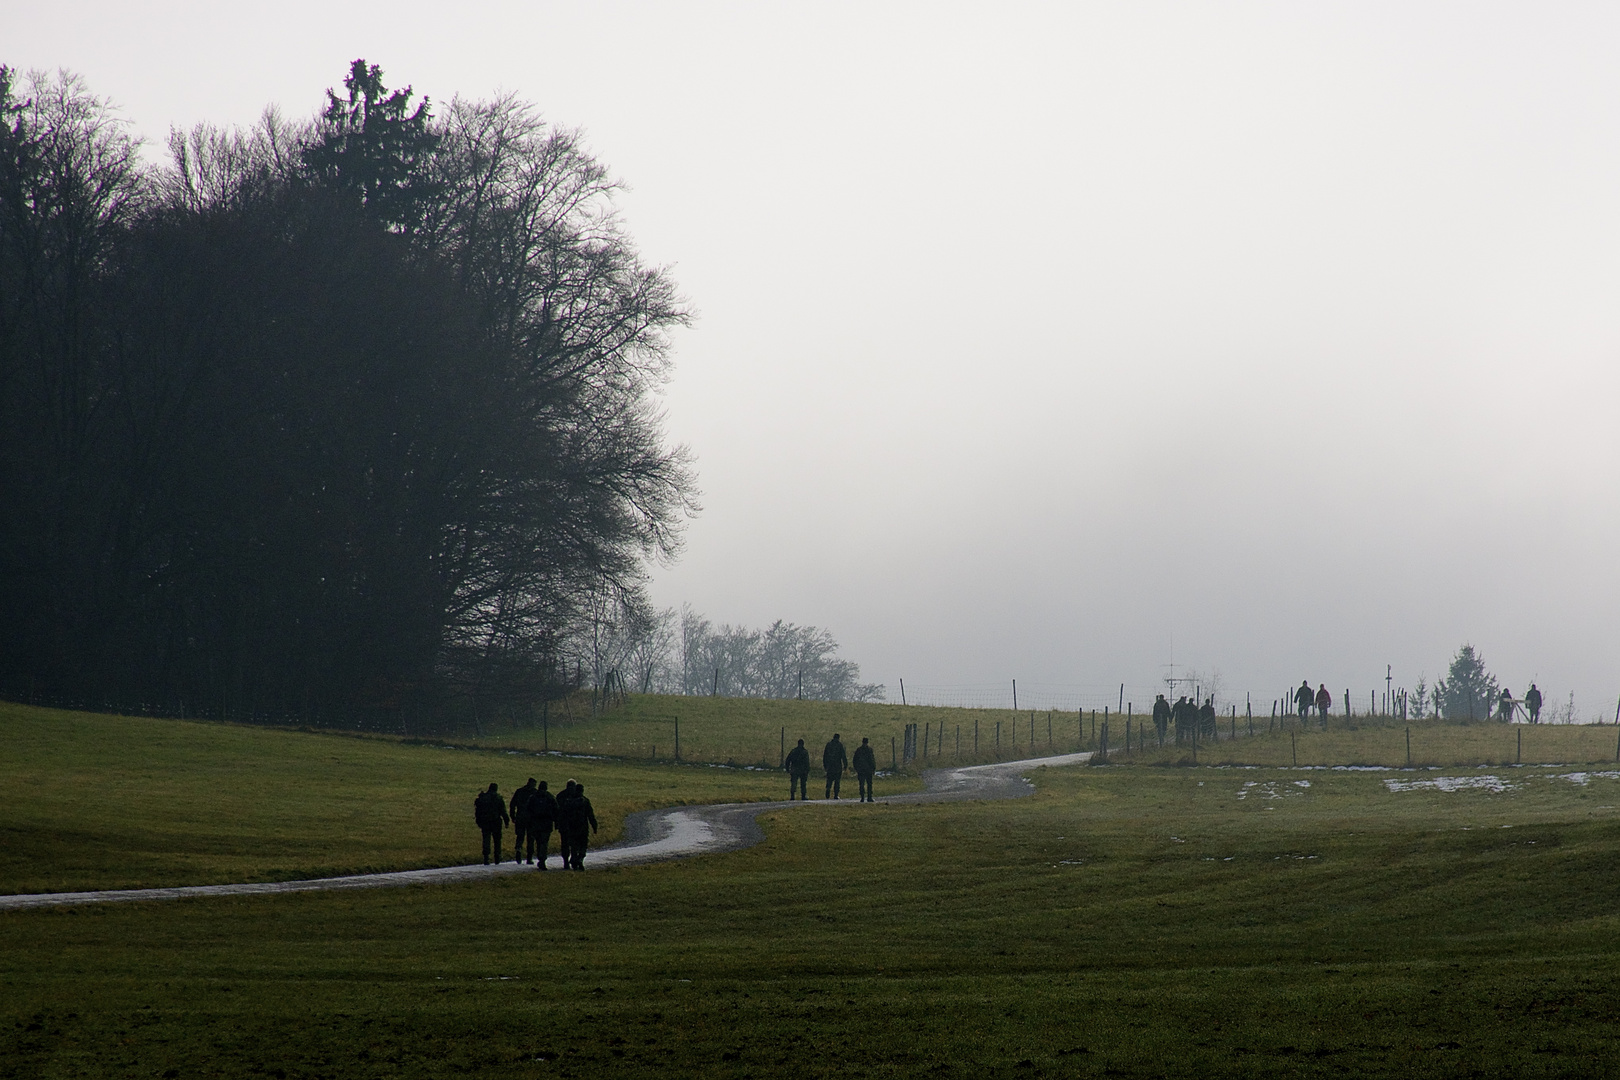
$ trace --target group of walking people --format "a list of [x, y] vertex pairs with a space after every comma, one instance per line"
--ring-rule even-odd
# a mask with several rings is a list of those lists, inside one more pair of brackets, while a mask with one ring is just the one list
[[570, 778], [561, 794], [553, 795], [548, 789], [548, 783], [531, 777], [507, 802], [499, 793], [498, 785], [492, 782], [474, 801], [475, 820], [482, 832], [484, 865], [501, 862], [503, 829], [508, 823], [516, 829], [513, 861], [536, 865], [539, 870], [545, 870], [552, 831], [558, 832], [563, 869], [582, 870], [590, 835], [597, 831], [598, 823], [583, 785]]
[[1154, 703], [1152, 715], [1159, 744], [1164, 745], [1173, 724], [1175, 744], [1191, 743], [1198, 739], [1213, 739], [1216, 734], [1217, 715], [1213, 702], [1213, 696], [1208, 697], [1201, 706], [1183, 694], [1172, 706], [1163, 694], [1158, 694]]
[[[824, 799], [840, 799], [842, 774], [852, 767], [859, 782], [860, 802], [873, 802], [873, 783], [877, 769], [875, 753], [866, 737], [850, 759], [839, 733], [835, 733], [823, 749], [822, 761], [826, 782]], [[811, 766], [809, 752], [802, 737], [794, 749], [788, 752], [782, 767], [790, 776], [790, 801], [795, 799], [808, 800], [807, 789]]]

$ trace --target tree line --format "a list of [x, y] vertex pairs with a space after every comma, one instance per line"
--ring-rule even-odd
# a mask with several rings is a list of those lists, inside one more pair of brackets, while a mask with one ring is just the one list
[[678, 552], [683, 520], [698, 508], [689, 452], [666, 441], [656, 399], [670, 366], [670, 335], [690, 314], [666, 270], [645, 264], [614, 212], [615, 181], [575, 131], [550, 124], [516, 96], [433, 106], [358, 59], [316, 116], [293, 122], [270, 110], [249, 130], [204, 126], [170, 135], [164, 161], [151, 165], [118, 115], [77, 76], [0, 72], [0, 597], [0, 694], [230, 718], [442, 717], [566, 692], [588, 671], [602, 604], [646, 622], [645, 565]]
[[839, 645], [831, 633], [821, 628], [777, 620], [763, 630], [728, 624], [717, 625], [691, 608], [655, 610], [603, 602], [594, 609], [590, 666], [593, 684], [632, 692], [835, 701], [884, 701], [886, 686], [861, 682], [859, 665], [838, 655]]

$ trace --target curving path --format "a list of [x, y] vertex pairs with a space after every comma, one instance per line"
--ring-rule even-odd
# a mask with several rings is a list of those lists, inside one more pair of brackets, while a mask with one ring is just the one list
[[[592, 868], [626, 866], [749, 847], [765, 839], [756, 819], [760, 813], [806, 806], [859, 806], [857, 799], [836, 800], [752, 802], [664, 808], [636, 813], [625, 819], [626, 840], [614, 846], [590, 851], [587, 864]], [[115, 902], [222, 896], [234, 896], [456, 882], [504, 874], [536, 872], [532, 866], [509, 862], [496, 865], [473, 865], [278, 882], [34, 894], [0, 895], [0, 910]], [[1092, 756], [1087, 752], [968, 767], [926, 770], [924, 791], [879, 798], [876, 802], [897, 804], [1018, 798], [1033, 793], [1033, 785], [1022, 774], [1034, 768], [1080, 764]], [[547, 868], [561, 869], [561, 857], [551, 856]]]

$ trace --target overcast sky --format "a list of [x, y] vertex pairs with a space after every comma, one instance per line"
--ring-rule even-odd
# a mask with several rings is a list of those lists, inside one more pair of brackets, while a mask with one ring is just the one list
[[590, 147], [629, 185], [622, 212], [648, 260], [669, 266], [700, 317], [678, 340], [667, 429], [696, 452], [704, 503], [678, 564], [653, 574], [656, 599], [748, 625], [780, 618], [830, 628], [869, 679], [935, 698], [1000, 704], [1013, 677], [1024, 701], [1083, 692], [1098, 705], [1123, 681], [1139, 708], [1173, 659], [1265, 704], [1303, 677], [1356, 695], [1437, 675], [1465, 640], [1519, 693], [1531, 680], [1585, 717], [1612, 711], [1620, 688], [1620, 484], [1620, 63], [1620, 7], [1611, 3], [955, 4], [326, 4], [64, 2], [7, 12], [0, 63], [78, 71], [156, 143], [172, 125], [252, 122], [267, 103], [307, 116], [358, 56], [436, 100], [517, 90], [556, 123], [585, 129]]

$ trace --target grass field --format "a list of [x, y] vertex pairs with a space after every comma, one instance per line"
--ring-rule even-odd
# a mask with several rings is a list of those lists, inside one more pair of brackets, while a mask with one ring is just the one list
[[1090, 714], [907, 706], [890, 704], [631, 694], [626, 702], [592, 718], [589, 714], [589, 695], [551, 706], [547, 725], [499, 726], [480, 735], [458, 732], [456, 741], [472, 745], [544, 748], [645, 759], [673, 760], [676, 720], [680, 721], [681, 760], [775, 767], [781, 762], [781, 749], [804, 737], [818, 768], [821, 748], [835, 731], [853, 747], [867, 737], [877, 749], [880, 767], [897, 764], [906, 724], [915, 723], [929, 747], [924, 765], [1010, 760], [1048, 751], [1059, 753], [1094, 748], [1098, 724]]
[[268, 728], [77, 713], [0, 704], [0, 893], [272, 880], [456, 864], [478, 859], [480, 835], [472, 820], [472, 798], [491, 781], [508, 795], [532, 775], [558, 788], [570, 776], [585, 784], [602, 826], [598, 843], [616, 840], [625, 814], [654, 806], [785, 797], [786, 778], [752, 771], [448, 749], [437, 745]]
[[[1489, 722], [1462, 724], [1430, 720], [1407, 722], [1369, 718], [1330, 717], [1325, 731], [1316, 719], [1303, 726], [1296, 719], [1267, 731], [1267, 719], [1257, 718], [1252, 738], [1244, 717], [1223, 721], [1219, 741], [1200, 743], [1197, 753], [1198, 764], [1301, 765], [1368, 765], [1428, 767], [1555, 763], [1590, 764], [1620, 761], [1620, 729], [1605, 725], [1530, 725]], [[1188, 745], [1158, 748], [1150, 727], [1145, 750], [1133, 741], [1130, 753], [1117, 745], [1116, 759], [1148, 764], [1191, 763], [1194, 755]]]
[[[1410, 770], [1120, 765], [1038, 771], [1036, 797], [1012, 802], [796, 809], [767, 818], [767, 842], [744, 852], [588, 875], [535, 875], [459, 885], [13, 912], [0, 918], [0, 1076], [528, 1077], [583, 1076], [1605, 1076], [1620, 1071], [1620, 985], [1620, 770], [1564, 767]], [[147, 756], [140, 748], [108, 746], [106, 731], [80, 764], [82, 784], [98, 786], [97, 761]], [[426, 750], [355, 739], [340, 744], [384, 762]], [[682, 779], [731, 771], [658, 769]], [[17, 809], [8, 781], [4, 818], [11, 830]], [[211, 770], [200, 752], [184, 771]]]

